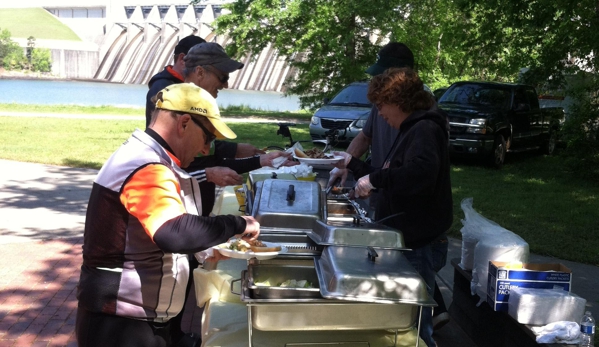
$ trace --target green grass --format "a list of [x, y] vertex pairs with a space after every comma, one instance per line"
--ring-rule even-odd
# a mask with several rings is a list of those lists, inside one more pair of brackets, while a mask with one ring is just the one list
[[487, 218], [522, 237], [529, 243], [531, 252], [595, 265], [599, 265], [599, 227], [597, 222], [599, 215], [599, 186], [595, 183], [578, 179], [562, 165], [564, 158], [558, 156], [544, 156], [532, 153], [507, 154], [507, 163], [502, 170], [495, 170], [467, 162], [455, 162], [452, 166], [452, 182], [454, 205], [454, 221], [451, 231], [452, 236], [459, 236], [462, 225], [461, 220], [464, 216], [460, 206], [461, 200], [467, 197], [473, 197], [473, 207]]
[[145, 116], [145, 108], [130, 108], [110, 106], [89, 106], [67, 105], [42, 105], [28, 104], [6, 103], [0, 103], [0, 111], [14, 112], [45, 113], [79, 114], [102, 115], [117, 115], [121, 116], [125, 115], [138, 116]]
[[[473, 207], [488, 218], [519, 235], [529, 243], [531, 252], [599, 266], [599, 186], [595, 183], [581, 180], [564, 168], [561, 156], [543, 156], [535, 153], [509, 154], [503, 169], [499, 171], [468, 162], [454, 162], [451, 169], [454, 205], [454, 223], [451, 230], [451, 236], [460, 237], [461, 221], [464, 216], [459, 204], [463, 198], [473, 197]], [[133, 130], [144, 126], [144, 120], [98, 120], [51, 118], [0, 117], [0, 158], [13, 160], [99, 169], [112, 152], [127, 138]], [[260, 148], [270, 145], [284, 146], [287, 140], [276, 134], [277, 126], [273, 124], [257, 123], [230, 123], [231, 128], [238, 134], [237, 142], [249, 142]], [[310, 140], [308, 126], [305, 124], [290, 128], [295, 140]]]
[[47, 39], [62, 40], [81, 41], [81, 39], [67, 26], [61, 22], [48, 12], [41, 8], [20, 8], [16, 9], [0, 9], [0, 29], [6, 29], [10, 31], [12, 37], [19, 38], [27, 38], [31, 36], [37, 39]]
[[[120, 144], [124, 142], [136, 128], [144, 129], [145, 125], [145, 120], [106, 120], [84, 119], [46, 118], [14, 117], [0, 117], [0, 158], [19, 161], [99, 169], [105, 161]], [[288, 139], [276, 134], [278, 125], [270, 123], [230, 123], [230, 127], [238, 136], [235, 142], [247, 142], [261, 148], [273, 145], [284, 147]], [[295, 140], [310, 140], [307, 124], [294, 126], [291, 130]], [[313, 144], [307, 143], [305, 147], [311, 148]]]
[[[28, 104], [6, 103], [0, 103], [0, 112], [4, 111], [8, 112], [49, 113], [76, 114], [80, 114], [132, 116], [145, 116], [145, 108], [128, 108], [109, 106], [88, 106], [66, 105], [42, 105]], [[303, 120], [308, 122], [313, 114], [306, 111], [294, 112], [279, 112], [267, 111], [259, 109], [253, 109], [245, 105], [240, 106], [229, 106], [221, 108], [221, 113], [223, 117], [236, 118], [249, 118], [253, 117], [285, 119], [291, 121]]]

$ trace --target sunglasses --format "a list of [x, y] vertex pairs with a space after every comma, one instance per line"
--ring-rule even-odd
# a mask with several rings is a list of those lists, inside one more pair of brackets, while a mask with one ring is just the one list
[[216, 135], [215, 135], [206, 129], [206, 128], [201, 122], [190, 115], [190, 117], [194, 123], [200, 127], [203, 131], [205, 136], [205, 144], [207, 145], [211, 145], [214, 140], [216, 139]]
[[201, 67], [208, 71], [209, 71], [215, 75], [219, 81], [223, 84], [227, 83], [229, 79], [229, 75], [226, 75], [221, 72], [217, 69], [212, 67], [211, 65], [206, 65]]

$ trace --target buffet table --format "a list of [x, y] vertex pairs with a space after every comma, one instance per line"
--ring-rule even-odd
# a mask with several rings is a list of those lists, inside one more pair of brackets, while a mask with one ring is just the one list
[[[194, 269], [194, 277], [198, 306], [204, 306], [204, 315], [202, 321], [202, 333], [203, 347], [215, 347], [219, 346], [238, 347], [248, 347], [248, 311], [245, 303], [241, 302], [239, 296], [231, 293], [230, 281], [240, 277], [241, 271], [247, 268], [247, 260], [232, 259], [218, 263], [215, 270]], [[399, 333], [394, 346], [395, 331], [314, 331], [306, 332], [302, 331], [288, 332], [273, 331], [265, 332], [253, 329], [253, 338], [255, 346], [274, 347], [293, 346], [297, 347], [306, 346], [317, 346], [335, 343], [347, 347], [366, 347], [415, 346], [416, 329]], [[239, 283], [237, 282], [234, 289], [239, 292]], [[420, 339], [420, 346], [427, 345]]]
[[[199, 268], [194, 270], [195, 293], [198, 306], [204, 308], [202, 322], [202, 347], [226, 346], [231, 347], [245, 347], [249, 345], [248, 316], [248, 309], [247, 304], [241, 301], [241, 296], [232, 293], [231, 282], [235, 282], [233, 289], [237, 294], [241, 292], [239, 279], [242, 271], [248, 269], [248, 261], [240, 259], [229, 259], [229, 260], [205, 264], [204, 268]], [[314, 347], [336, 345], [348, 347], [373, 347], [416, 346], [417, 329], [401, 331], [396, 334], [395, 330], [378, 330], [374, 331], [362, 330], [308, 331], [261, 331], [254, 328], [252, 332], [253, 345], [262, 347], [309, 346]], [[216, 201], [213, 214], [231, 214], [240, 215], [239, 206], [232, 187], [227, 187]], [[420, 338], [419, 346], [427, 346]]]
[[575, 345], [561, 344], [538, 344], [530, 326], [521, 324], [505, 312], [500, 312], [494, 311], [485, 301], [478, 307], [479, 297], [470, 293], [470, 283], [472, 279], [472, 272], [464, 270], [459, 266], [460, 260], [456, 258], [451, 260], [454, 271], [453, 299], [449, 309], [450, 314], [452, 318], [469, 336], [478, 346], [499, 347], [536, 347], [540, 346], [549, 347], [575, 347]]

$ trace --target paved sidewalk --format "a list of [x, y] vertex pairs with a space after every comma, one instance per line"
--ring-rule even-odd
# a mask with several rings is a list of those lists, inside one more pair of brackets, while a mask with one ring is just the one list
[[[76, 308], [76, 289], [81, 261], [82, 236], [87, 203], [93, 180], [98, 171], [0, 160], [0, 252], [3, 256], [0, 260], [0, 346], [76, 346], [74, 331]], [[531, 254], [531, 262], [560, 262], [571, 268], [574, 274], [573, 292], [587, 299], [589, 306], [595, 317], [599, 317], [599, 267], [575, 263]], [[456, 323], [451, 322], [434, 334], [439, 347], [475, 347]], [[194, 302], [187, 304], [184, 322], [184, 330], [199, 332], [201, 321], [201, 309], [194, 309]], [[439, 282], [448, 307], [451, 301], [453, 281], [453, 269], [449, 264], [439, 273]], [[461, 241], [451, 238], [448, 259], [460, 257]]]

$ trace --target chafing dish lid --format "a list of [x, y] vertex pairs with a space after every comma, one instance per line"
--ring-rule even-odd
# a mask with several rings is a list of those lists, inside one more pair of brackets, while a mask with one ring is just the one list
[[296, 178], [293, 174], [289, 174], [272, 172], [267, 172], [261, 168], [260, 170], [256, 170], [249, 172], [248, 177], [249, 177], [250, 185], [251, 189], [255, 189], [256, 183], [261, 182], [267, 179], [275, 179], [292, 180], [296, 180]]
[[382, 225], [371, 223], [364, 223], [356, 224], [349, 222], [336, 222], [328, 221], [327, 223], [320, 221], [316, 221], [312, 230], [307, 232], [308, 236], [315, 242], [320, 245], [354, 246], [355, 247], [371, 247], [379, 249], [395, 249], [399, 250], [406, 249], [404, 242], [402, 233], [398, 230]]
[[314, 214], [321, 215], [321, 189], [318, 183], [310, 181], [271, 179], [267, 179], [263, 181], [259, 194], [261, 195], [255, 197], [260, 200], [258, 207], [261, 212], [292, 213]]
[[[436, 306], [435, 301], [428, 296], [426, 283], [400, 251], [366, 248], [329, 246], [324, 249], [320, 257], [315, 258], [316, 268], [319, 280], [321, 294], [323, 298], [365, 302], [390, 303], [401, 303], [425, 306]], [[373, 251], [377, 256], [371, 259]]]

